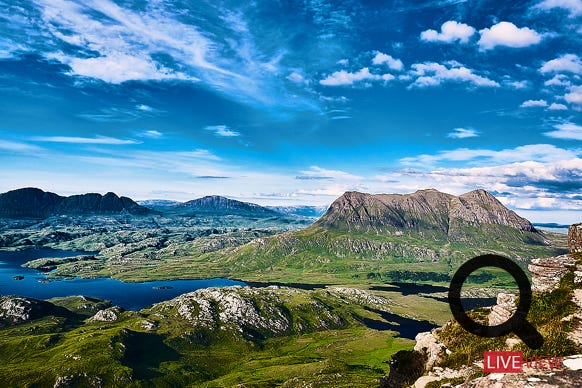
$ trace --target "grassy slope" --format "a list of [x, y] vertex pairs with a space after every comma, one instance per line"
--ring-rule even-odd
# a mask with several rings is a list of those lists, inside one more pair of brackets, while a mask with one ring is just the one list
[[[346, 320], [346, 327], [308, 333], [291, 333], [257, 342], [243, 340], [234, 333], [210, 333], [207, 342], [193, 335], [191, 324], [155, 307], [137, 312], [124, 312], [116, 322], [89, 322], [85, 320], [95, 309], [82, 307], [84, 303], [76, 298], [58, 298], [52, 302], [71, 309], [70, 313], [46, 317], [27, 323], [0, 329], [0, 386], [52, 386], [59, 376], [75, 376], [73, 381], [83, 386], [89, 386], [99, 381], [108, 386], [164, 386], [191, 385], [217, 387], [245, 384], [251, 386], [301, 386], [301, 382], [310, 381], [316, 386], [375, 386], [380, 377], [388, 373], [390, 356], [398, 350], [412, 348], [413, 341], [394, 337], [394, 332], [369, 329], [359, 322], [362, 317], [383, 318], [357, 305], [348, 305], [317, 291], [303, 291], [287, 305], [289, 311], [297, 311], [305, 321], [318, 319], [308, 307], [314, 301], [323, 302]], [[147, 331], [142, 324], [147, 320], [157, 328]], [[88, 301], [97, 308], [102, 307], [99, 301]]]

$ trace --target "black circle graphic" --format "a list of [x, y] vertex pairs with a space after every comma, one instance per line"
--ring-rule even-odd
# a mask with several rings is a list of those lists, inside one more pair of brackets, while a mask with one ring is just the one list
[[[491, 338], [501, 336], [513, 332], [519, 336], [528, 346], [535, 349], [540, 347], [543, 342], [543, 337], [527, 322], [526, 318], [530, 308], [532, 299], [532, 293], [529, 281], [523, 270], [515, 263], [511, 260], [502, 256], [490, 254], [486, 254], [474, 258], [464, 263], [457, 271], [451, 280], [448, 296], [449, 306], [454, 317], [461, 326], [466, 330], [478, 336]], [[483, 267], [495, 267], [503, 269], [513, 276], [518, 286], [520, 295], [518, 307], [514, 315], [505, 322], [495, 326], [486, 326], [472, 320], [466, 313], [461, 303], [461, 289], [464, 282], [471, 273]]]

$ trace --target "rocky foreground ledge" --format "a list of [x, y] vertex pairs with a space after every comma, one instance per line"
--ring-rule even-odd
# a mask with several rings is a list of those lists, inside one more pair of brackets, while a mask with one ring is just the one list
[[[449, 349], [445, 343], [452, 333], [460, 333], [476, 343], [464, 343], [464, 347], [481, 345], [486, 350], [522, 350], [525, 357], [528, 350], [519, 338], [513, 335], [508, 336], [498, 342], [488, 339], [482, 339], [463, 332], [456, 322], [449, 322], [444, 326], [417, 335], [414, 352], [401, 356], [413, 361], [406, 367], [402, 367], [402, 362], [395, 357], [392, 362], [393, 368], [388, 378], [382, 381], [381, 387], [399, 387], [411, 385], [417, 388], [448, 386], [478, 388], [501, 387], [569, 387], [582, 386], [582, 223], [570, 226], [568, 238], [569, 254], [550, 258], [534, 259], [528, 267], [532, 275], [532, 289], [534, 293], [534, 303], [540, 306], [538, 311], [543, 313], [554, 308], [556, 315], [551, 325], [543, 326], [546, 342], [553, 341], [565, 354], [559, 367], [550, 368], [542, 362], [538, 364], [524, 365], [522, 373], [495, 373], [483, 375], [483, 360], [476, 359], [471, 363], [459, 362], [457, 367], [452, 366], [455, 354], [464, 350], [457, 347]], [[491, 325], [496, 325], [507, 320], [516, 311], [517, 295], [500, 293], [497, 298], [497, 305], [491, 308], [481, 319]], [[406, 372], [422, 376], [414, 380], [407, 380]], [[554, 349], [541, 348], [551, 356], [561, 356], [560, 351], [555, 354], [550, 354]], [[548, 322], [553, 318], [544, 317]], [[548, 329], [553, 324], [554, 329]], [[531, 317], [534, 306], [530, 312]], [[536, 357], [528, 354], [530, 358]]]

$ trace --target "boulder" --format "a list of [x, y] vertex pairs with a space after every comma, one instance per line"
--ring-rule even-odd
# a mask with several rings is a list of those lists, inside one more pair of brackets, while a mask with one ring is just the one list
[[497, 304], [493, 306], [490, 313], [488, 317], [489, 325], [494, 326], [501, 324], [507, 321], [515, 312], [517, 310], [516, 303], [517, 296], [515, 294], [503, 293], [499, 293], [497, 296]]
[[568, 234], [568, 248], [570, 253], [582, 253], [582, 223], [578, 223], [576, 224], [572, 224], [569, 229]]

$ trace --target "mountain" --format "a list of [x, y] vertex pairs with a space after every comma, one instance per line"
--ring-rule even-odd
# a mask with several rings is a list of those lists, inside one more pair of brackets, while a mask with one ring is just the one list
[[104, 195], [93, 193], [65, 197], [36, 188], [24, 188], [0, 194], [0, 218], [46, 218], [61, 215], [106, 215], [127, 213], [135, 215], [143, 215], [148, 214], [150, 210], [139, 205], [128, 197], [119, 197], [111, 192]]
[[256, 204], [239, 201], [220, 196], [213, 195], [189, 201], [175, 206], [176, 210], [185, 215], [236, 215], [245, 216], [266, 217], [281, 216], [281, 214]]
[[380, 231], [394, 228], [419, 231], [424, 230], [438, 231], [452, 236], [466, 227], [479, 227], [483, 225], [494, 225], [510, 227], [517, 230], [536, 233], [535, 229], [531, 223], [505, 207], [492, 195], [484, 190], [475, 190], [459, 196], [443, 193], [433, 189], [428, 189], [405, 195], [397, 194], [379, 194], [375, 195], [356, 192], [347, 192], [335, 201], [324, 215], [317, 221], [315, 225], [326, 228], [349, 231]]
[[276, 212], [286, 215], [293, 215], [297, 216], [306, 217], [316, 218], [320, 217], [325, 213], [328, 208], [327, 206], [267, 206], [266, 208], [270, 209]]
[[174, 206], [180, 204], [180, 202], [171, 200], [155, 199], [151, 200], [147, 200], [135, 201], [140, 205], [146, 207], [152, 208], [157, 207], [161, 207]]
[[198, 263], [226, 269], [220, 276], [231, 276], [245, 280], [293, 282], [342, 282], [346, 284], [365, 281], [384, 282], [402, 278], [441, 281], [452, 273], [459, 265], [472, 257], [487, 253], [501, 254], [525, 263], [534, 257], [552, 256], [564, 253], [567, 246], [565, 236], [537, 231], [530, 222], [505, 207], [491, 194], [483, 190], [472, 191], [459, 196], [452, 195], [430, 189], [404, 195], [396, 194], [375, 195], [348, 191], [335, 201], [321, 218], [305, 229], [257, 239], [240, 247], [213, 252], [201, 257]]

